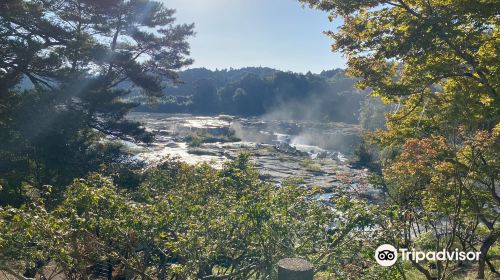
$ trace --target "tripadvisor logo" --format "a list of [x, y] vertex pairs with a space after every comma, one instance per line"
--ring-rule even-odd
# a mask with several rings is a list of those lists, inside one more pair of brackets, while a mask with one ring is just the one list
[[459, 251], [456, 249], [453, 251], [448, 251], [444, 250], [436, 252], [437, 251], [430, 251], [426, 252], [413, 250], [411, 251], [405, 248], [401, 248], [398, 250], [393, 246], [388, 244], [385, 244], [378, 247], [375, 252], [375, 259], [379, 265], [386, 267], [391, 266], [395, 264], [398, 258], [398, 251], [401, 258], [404, 261], [411, 260], [417, 263], [424, 260], [433, 261], [440, 260], [438, 261], [443, 261], [447, 260], [452, 261], [478, 261], [480, 256], [481, 252], [467, 252]]
[[395, 247], [391, 245], [387, 244], [385, 244], [378, 247], [375, 252], [375, 258], [378, 264], [385, 267], [391, 266], [395, 264], [397, 260], [397, 251]]

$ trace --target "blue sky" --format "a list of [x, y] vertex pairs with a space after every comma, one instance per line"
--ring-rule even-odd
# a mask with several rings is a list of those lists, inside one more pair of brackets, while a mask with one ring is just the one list
[[326, 13], [302, 7], [297, 0], [163, 0], [168, 8], [176, 8], [178, 23], [189, 23], [194, 22], [196, 26], [196, 36], [190, 40], [192, 53], [192, 58], [196, 60], [192, 67], [205, 67], [210, 69], [237, 68], [248, 66], [264, 66], [297, 72], [305, 72], [310, 71], [316, 73], [329, 69], [345, 67], [345, 61], [340, 54], [331, 52], [331, 39], [324, 35], [322, 31], [333, 30], [338, 26], [338, 22], [329, 23]]

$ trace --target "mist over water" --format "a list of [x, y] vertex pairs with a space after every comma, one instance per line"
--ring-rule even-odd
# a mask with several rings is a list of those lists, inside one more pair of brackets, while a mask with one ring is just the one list
[[[343, 187], [350, 188], [365, 188], [366, 171], [352, 168], [347, 162], [359, 140], [359, 126], [353, 124], [299, 120], [282, 120], [255, 117], [247, 118], [226, 115], [210, 116], [201, 116], [182, 114], [141, 113], [131, 113], [127, 118], [144, 123], [146, 128], [156, 134], [155, 140], [152, 144], [138, 146], [130, 145], [131, 150], [135, 151], [138, 159], [143, 159], [151, 165], [158, 163], [167, 157], [176, 157], [180, 160], [192, 164], [207, 162], [215, 168], [222, 168], [225, 163], [235, 158], [243, 151], [249, 152], [258, 171], [266, 181], [279, 184], [290, 178], [301, 178], [305, 187], [317, 186], [323, 188], [328, 192], [333, 191], [342, 184], [337, 177], [337, 173], [347, 174], [351, 182]], [[234, 135], [235, 140], [225, 141], [214, 140], [193, 146], [191, 140], [194, 135], [198, 137], [213, 137], [217, 139], [227, 133]]]
[[321, 96], [316, 94], [317, 95], [310, 95], [308, 99], [304, 100], [300, 100], [282, 101], [279, 103], [268, 112], [262, 116], [262, 119], [269, 120], [309, 120], [320, 121], [325, 118], [325, 113], [322, 107], [325, 99]]
[[296, 121], [290, 122], [269, 120], [257, 126], [253, 123], [247, 123], [243, 125], [237, 122], [232, 125], [232, 129], [234, 129], [236, 136], [247, 142], [252, 142], [268, 144], [275, 144], [278, 142], [285, 142], [305, 152], [319, 148], [324, 150], [341, 152], [345, 154], [351, 154], [360, 142], [358, 126], [339, 123], [332, 123], [320, 124], [312, 122], [300, 122]]

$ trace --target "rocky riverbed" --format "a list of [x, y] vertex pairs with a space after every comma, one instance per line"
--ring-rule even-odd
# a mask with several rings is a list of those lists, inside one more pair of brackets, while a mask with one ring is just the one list
[[367, 183], [367, 171], [353, 168], [348, 164], [348, 160], [359, 141], [359, 126], [341, 123], [300, 122], [283, 120], [271, 120], [255, 118], [239, 118], [231, 116], [197, 116], [176, 114], [140, 113], [129, 114], [130, 119], [142, 122], [147, 129], [155, 133], [155, 141], [148, 145], [128, 143], [131, 151], [139, 158], [151, 164], [158, 162], [167, 157], [174, 157], [191, 164], [207, 162], [217, 168], [221, 168], [224, 162], [233, 159], [244, 150], [250, 153], [263, 179], [279, 184], [285, 180], [292, 179], [296, 180], [305, 187], [321, 187], [325, 193], [320, 199], [327, 199], [333, 193], [340, 189], [348, 190], [352, 193], [370, 199], [375, 199], [378, 193]]

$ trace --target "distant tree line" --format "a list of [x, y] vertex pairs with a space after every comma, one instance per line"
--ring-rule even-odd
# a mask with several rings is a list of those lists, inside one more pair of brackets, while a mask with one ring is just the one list
[[190, 69], [180, 73], [181, 84], [168, 86], [164, 91], [167, 95], [155, 103], [148, 105], [145, 98], [133, 99], [145, 104], [137, 110], [171, 113], [176, 112], [185, 112], [201, 114], [229, 114], [249, 116], [272, 114], [276, 117], [298, 119], [310, 119], [354, 123], [358, 122], [360, 108], [365, 96], [364, 92], [353, 88], [355, 80], [346, 76], [343, 70], [338, 69], [315, 74], [310, 73], [304, 74], [280, 71], [275, 69], [259, 67], [250, 67], [241, 69], [221, 70], [212, 71], [207, 69]]

